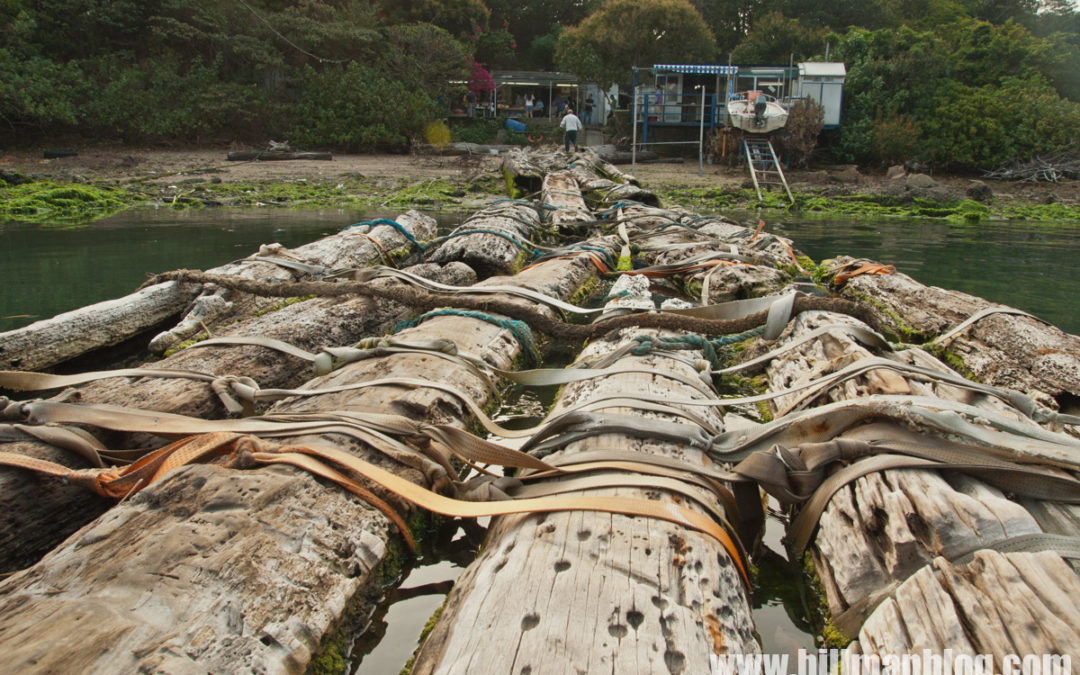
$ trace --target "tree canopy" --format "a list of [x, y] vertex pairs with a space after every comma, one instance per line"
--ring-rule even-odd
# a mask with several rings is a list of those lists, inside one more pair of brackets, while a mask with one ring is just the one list
[[625, 81], [633, 66], [645, 67], [664, 62], [711, 62], [715, 54], [715, 40], [700, 13], [688, 0], [608, 0], [578, 25], [563, 31], [556, 46], [556, 61], [562, 70], [577, 73], [580, 77], [606, 85]]
[[956, 169], [984, 167], [1080, 143], [1080, 16], [1071, 0], [720, 0], [147, 0], [0, 0], [0, 138], [13, 143], [61, 134], [137, 142], [164, 139], [187, 141], [287, 138], [313, 146], [358, 149], [405, 147], [427, 122], [445, 114], [475, 69], [561, 69], [602, 85], [630, 83], [632, 68], [663, 62], [727, 62], [750, 65], [786, 65], [793, 60], [840, 60], [848, 67], [842, 126], [829, 140], [837, 159], [872, 164], [911, 160]]

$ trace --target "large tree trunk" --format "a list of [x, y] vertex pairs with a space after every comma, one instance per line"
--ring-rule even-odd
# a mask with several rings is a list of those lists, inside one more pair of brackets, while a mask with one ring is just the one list
[[[335, 629], [349, 617], [368, 612], [366, 591], [375, 589], [382, 575], [394, 575], [400, 542], [381, 513], [304, 473], [283, 467], [238, 471], [202, 464], [181, 469], [121, 504], [79, 532], [36, 565], [11, 577], [0, 588], [0, 643], [11, 668], [106, 670], [298, 672], [308, 666], [314, 653], [331, 647]], [[465, 425], [470, 415], [461, 401], [441, 390], [382, 386], [280, 402], [270, 412], [293, 413], [322, 410], [384, 411], [424, 421]], [[331, 386], [393, 375], [453, 383], [483, 406], [491, 394], [481, 376], [460, 365], [427, 355], [394, 354], [348, 365], [311, 382], [311, 387]], [[497, 367], [510, 368], [522, 348], [507, 329], [483, 320], [461, 316], [437, 316], [399, 334], [400, 339], [452, 338], [462, 352], [480, 356]], [[512, 281], [558, 297], [568, 298], [595, 273], [591, 263], [583, 256], [544, 263]], [[296, 437], [289, 442], [330, 444], [393, 469], [415, 481], [424, 479], [418, 471], [391, 462], [355, 440], [333, 435]]]

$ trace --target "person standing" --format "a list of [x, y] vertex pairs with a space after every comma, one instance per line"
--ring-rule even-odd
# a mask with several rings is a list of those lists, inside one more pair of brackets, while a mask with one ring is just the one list
[[559, 125], [565, 129], [564, 142], [564, 151], [568, 153], [571, 142], [574, 146], [575, 152], [579, 151], [577, 139], [578, 132], [583, 126], [581, 120], [574, 114], [572, 109], [568, 107], [565, 114], [562, 119]]
[[590, 92], [585, 101], [583, 107], [583, 121], [586, 126], [592, 123], [592, 114], [595, 102], [592, 94]]
[[525, 95], [524, 102], [524, 112], [526, 118], [532, 118], [535, 102], [534, 98], [531, 92]]

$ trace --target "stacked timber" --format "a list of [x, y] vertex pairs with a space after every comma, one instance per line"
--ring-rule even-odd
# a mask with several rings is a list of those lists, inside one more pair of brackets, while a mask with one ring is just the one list
[[[306, 668], [315, 654], [330, 649], [345, 618], [370, 612], [370, 596], [393, 571], [401, 540], [384, 513], [296, 469], [274, 468], [240, 471], [216, 465], [194, 465], [178, 470], [109, 511], [30, 568], [11, 577], [0, 590], [0, 641], [13, 666], [119, 671], [255, 670], [281, 672]], [[475, 362], [509, 370], [522, 352], [522, 343], [504, 323], [454, 314], [433, 316], [395, 337], [407, 346], [452, 336], [458, 353], [473, 356], [472, 362], [446, 359], [445, 354], [407, 348], [353, 363], [309, 382], [295, 397], [273, 406], [266, 414], [294, 420], [332, 410], [338, 418], [381, 412], [420, 424], [450, 424], [461, 428], [495, 394]], [[290, 444], [316, 443], [371, 460], [421, 484], [439, 476], [440, 464], [416, 455], [384, 455], [362, 441], [363, 432], [329, 432], [291, 437]], [[581, 255], [549, 261], [503, 283], [517, 284], [554, 297], [569, 297], [596, 272], [589, 257]], [[55, 646], [82, 626], [90, 626], [77, 643], [58, 651]], [[398, 383], [384, 383], [390, 373]]]
[[[427, 527], [425, 515], [495, 516], [482, 552], [462, 576], [414, 660], [416, 672], [709, 672], [726, 655], [759, 653], [750, 610], [749, 565], [762, 525], [762, 488], [789, 508], [791, 548], [813, 560], [835, 630], [855, 639], [851, 652], [884, 656], [938, 650], [991, 655], [1080, 652], [1080, 587], [1072, 560], [1080, 521], [1079, 440], [1063, 432], [1074, 426], [1076, 340], [1021, 315], [974, 313], [967, 297], [918, 288], [880, 266], [844, 262], [827, 275], [848, 299], [800, 295], [809, 264], [781, 237], [681, 209], [663, 209], [635, 180], [593, 156], [508, 152], [502, 161], [509, 187], [540, 199], [497, 201], [436, 241], [393, 225], [348, 236], [391, 239], [429, 262], [410, 271], [360, 270], [354, 256], [279, 255], [233, 274], [184, 273], [205, 307], [267, 307], [282, 297], [320, 296], [223, 328], [209, 311], [194, 308], [184, 330], [211, 328], [212, 338], [153, 364], [210, 378], [156, 379], [120, 372], [46, 401], [3, 401], [13, 441], [0, 446], [0, 461], [99, 490], [78, 531], [35, 544], [50, 553], [0, 583], [0, 644], [8, 669], [182, 672], [344, 670], [342, 643], [372, 613], [376, 596]], [[507, 383], [563, 387], [545, 423], [516, 432], [496, 426], [487, 415]], [[532, 331], [588, 344], [569, 369], [519, 370], [540, 356]], [[21, 510], [57, 481], [18, 469], [0, 469], [9, 512]], [[573, 307], [601, 273], [620, 277], [605, 311]], [[735, 397], [728, 376], [765, 370], [768, 392]], [[40, 451], [57, 460], [49, 441], [81, 448], [84, 457], [33, 465], [18, 459]], [[544, 234], [597, 231], [606, 235], [547, 249]], [[487, 434], [524, 441], [519, 452], [484, 439]], [[371, 243], [369, 260], [397, 258]], [[591, 325], [561, 316], [600, 313]], [[119, 464], [109, 469], [91, 467], [94, 456]], [[890, 333], [891, 344], [854, 316]], [[1029, 396], [984, 383], [1022, 387]]]
[[[398, 304], [364, 298], [322, 298], [281, 306], [281, 301], [248, 297], [213, 318], [206, 316], [199, 329], [213, 330], [218, 342], [199, 343], [154, 362], [149, 370], [125, 372], [68, 386], [62, 379], [58, 385], [46, 379], [42, 386], [21, 388], [52, 389], [65, 386], [64, 399], [87, 403], [123, 406], [214, 419], [230, 415], [214, 386], [243, 378], [268, 388], [300, 386], [314, 375], [312, 362], [263, 345], [249, 343], [249, 338], [286, 340], [300, 349], [318, 352], [322, 347], [350, 344], [366, 336], [386, 331], [409, 314], [406, 308]], [[4, 472], [0, 473], [0, 508], [5, 515], [0, 523], [0, 572], [6, 573], [28, 565], [109, 507], [109, 501], [72, 485], [49, 480], [27, 480], [24, 474]], [[338, 268], [346, 262], [364, 264], [379, 260], [379, 248], [408, 250], [412, 244], [396, 228], [381, 224], [368, 237], [353, 229], [289, 251], [274, 247], [275, 258], [308, 267]], [[32, 435], [33, 430], [5, 424], [8, 441], [3, 451], [54, 462], [76, 469], [102, 465], [92, 448], [78, 452], [57, 447]], [[222, 275], [261, 280], [291, 281], [295, 270], [268, 262], [270, 250], [265, 250], [258, 260], [245, 260], [211, 270]], [[133, 448], [160, 445], [160, 439], [97, 431], [90, 441], [92, 446]], [[436, 233], [433, 219], [412, 211], [399, 217], [399, 226], [412, 237], [429, 239]], [[467, 283], [476, 277], [464, 266], [445, 270], [429, 264], [423, 271], [446, 283]], [[238, 320], [241, 305], [261, 311], [277, 303], [278, 310]], [[165, 281], [154, 288], [178, 284], [199, 293], [204, 285]], [[142, 310], [141, 302], [134, 306], [123, 305], [124, 316]], [[13, 388], [14, 375], [0, 381], [0, 386]], [[228, 289], [215, 289], [210, 297], [219, 297]]]

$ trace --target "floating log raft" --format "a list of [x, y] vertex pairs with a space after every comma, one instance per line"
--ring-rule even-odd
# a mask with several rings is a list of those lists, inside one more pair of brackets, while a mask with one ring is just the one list
[[[857, 264], [822, 270], [848, 299], [799, 295], [809, 265], [784, 238], [687, 211], [625, 201], [635, 181], [590, 156], [512, 151], [503, 159], [509, 187], [541, 195], [539, 202], [506, 200], [484, 209], [448, 236], [424, 243], [388, 227], [393, 242], [446, 265], [433, 282], [391, 270], [345, 282], [290, 283], [296, 270], [306, 279], [333, 278], [355, 263], [285, 259], [234, 276], [190, 274], [206, 284], [205, 306], [270, 303], [263, 295], [356, 294], [364, 299], [311, 299], [236, 328], [282, 338], [293, 332], [310, 357], [270, 354], [262, 346], [209, 346], [181, 351], [172, 363], [226, 373], [225, 362], [179, 361], [245, 353], [262, 387], [247, 387], [243, 418], [229, 417], [215, 398], [168, 394], [190, 418], [166, 414], [159, 386], [138, 381], [130, 399], [103, 383], [80, 385], [81, 399], [4, 403], [4, 415], [46, 439], [62, 425], [90, 429], [101, 443], [143, 451], [179, 438], [131, 466], [77, 471], [53, 463], [35, 468], [122, 500], [32, 565], [0, 582], [0, 645], [10, 669], [294, 672], [333, 662], [351, 618], [369, 615], [376, 589], [395, 576], [406, 545], [425, 531], [424, 514], [497, 515], [483, 551], [460, 580], [413, 664], [417, 672], [709, 671], [725, 655], [756, 653], [743, 557], [760, 533], [762, 488], [789, 509], [788, 540], [814, 563], [835, 631], [853, 638], [852, 652], [887, 656], [950, 648], [968, 654], [1080, 653], [1080, 590], [1074, 557], [1080, 521], [1080, 441], [1068, 434], [1077, 393], [1071, 369], [1074, 340], [1022, 315], [973, 313], [971, 301]], [[535, 430], [498, 429], [485, 414], [505, 381], [564, 386], [547, 423]], [[549, 335], [589, 342], [574, 368], [516, 372], [536, 352], [524, 320]], [[637, 266], [619, 278], [607, 310], [582, 310], [562, 303], [631, 261]], [[357, 343], [354, 334], [403, 314], [400, 304], [426, 312], [390, 336]], [[600, 230], [605, 236], [550, 250], [536, 242], [551, 229]], [[302, 383], [319, 351], [338, 339], [340, 349], [325, 349], [338, 368]], [[525, 439], [520, 453], [469, 432], [479, 426], [507, 438]], [[479, 275], [512, 274], [463, 287], [461, 259]], [[303, 333], [303, 309], [335, 328]], [[558, 313], [603, 312], [593, 324], [557, 319]], [[1036, 337], [1041, 362], [1010, 347]], [[54, 481], [4, 468], [30, 485]], [[743, 389], [764, 379], [769, 390], [749, 397]], [[676, 294], [658, 309], [653, 292]], [[1024, 394], [985, 384], [1024, 385]], [[224, 389], [239, 396], [245, 391], [235, 379]], [[195, 455], [205, 461], [165, 469]], [[890, 332], [890, 344], [867, 325]]]
[[[400, 305], [363, 298], [309, 300], [227, 326], [215, 336], [242, 343], [182, 350], [153, 364], [151, 371], [164, 375], [173, 370], [179, 377], [141, 376], [109, 378], [84, 383], [65, 394], [85, 403], [107, 404], [215, 419], [229, 416], [214, 388], [246, 377], [269, 389], [298, 387], [315, 374], [312, 362], [263, 346], [243, 343], [243, 337], [277, 339], [316, 353], [323, 347], [350, 344], [368, 335], [379, 334], [407, 316], [408, 310]], [[0, 524], [0, 573], [24, 567], [105, 510], [109, 502], [78, 487], [53, 481], [27, 480], [24, 474], [0, 471], [0, 507], [5, 515]], [[336, 267], [345, 260], [364, 261], [378, 260], [377, 244], [392, 251], [395, 237], [406, 249], [411, 245], [393, 226], [381, 225], [367, 238], [356, 230], [299, 248], [306, 256], [277, 251], [285, 262], [310, 266], [325, 263]], [[62, 449], [6, 425], [10, 438], [21, 439], [5, 445], [3, 450], [78, 468], [92, 467], [88, 456]], [[237, 271], [237, 276], [251, 275], [258, 279], [289, 278], [291, 270], [257, 260], [254, 264], [231, 264], [218, 271]], [[434, 220], [414, 212], [400, 216], [399, 226], [426, 239], [434, 235]], [[144, 447], [161, 439], [102, 434], [93, 440], [101, 447]], [[467, 267], [444, 273], [433, 265], [427, 272], [443, 283], [466, 283], [473, 278]], [[268, 308], [274, 301], [263, 300], [249, 304]], [[167, 282], [150, 288], [165, 288], [177, 282]], [[236, 313], [227, 311], [218, 321]], [[205, 323], [218, 327], [209, 316]]]
[[[12, 577], [0, 589], [0, 641], [12, 664], [104, 670], [231, 670], [237, 667], [275, 672], [301, 670], [332, 638], [334, 629], [350, 612], [363, 612], [364, 591], [377, 585], [380, 574], [392, 574], [396, 535], [389, 531], [386, 518], [373, 508], [290, 468], [238, 471], [200, 464], [179, 471], [120, 505], [32, 567]], [[280, 403], [268, 412], [296, 416], [309, 411], [387, 411], [421, 422], [464, 425], [470, 413], [462, 400], [444, 390], [383, 385], [333, 393], [333, 387], [382, 379], [388, 373], [433, 383], [451, 383], [480, 406], [493, 394], [475, 369], [427, 353], [398, 353], [354, 363], [310, 383], [307, 389], [330, 388], [329, 392]], [[474, 317], [436, 316], [397, 335], [402, 341], [415, 342], [452, 335], [459, 350], [505, 369], [511, 366], [522, 347], [507, 328]], [[568, 297], [595, 272], [590, 260], [582, 254], [576, 259], [557, 259], [524, 273], [513, 281], [557, 297]], [[329, 444], [385, 465], [369, 446], [348, 436], [308, 434], [289, 442]], [[59, 652], [55, 642], [85, 623], [93, 627], [88, 639]], [[395, 470], [421, 483], [436, 463], [421, 461]], [[40, 590], [64, 588], [62, 593]]]

